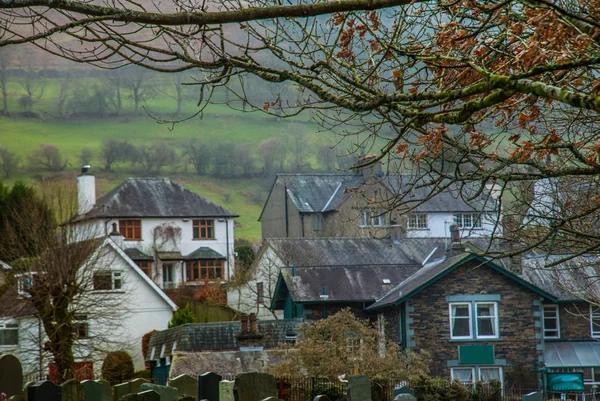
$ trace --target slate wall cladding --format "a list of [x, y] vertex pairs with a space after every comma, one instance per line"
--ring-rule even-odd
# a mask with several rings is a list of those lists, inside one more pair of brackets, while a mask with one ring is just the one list
[[[410, 328], [415, 330], [411, 340], [415, 342], [416, 349], [427, 349], [440, 363], [433, 364], [431, 375], [450, 377], [450, 369], [447, 365], [447, 361], [458, 361], [458, 345], [495, 345], [495, 360], [504, 359], [508, 369], [519, 365], [533, 369], [541, 354], [540, 331], [539, 311], [539, 295], [494, 270], [484, 267], [478, 267], [476, 261], [466, 263], [413, 297], [410, 302], [414, 309], [409, 315], [413, 322]], [[475, 294], [500, 294], [501, 300], [498, 304], [500, 339], [491, 341], [450, 341], [449, 309], [446, 295], [473, 295]]]
[[589, 312], [590, 314], [589, 304], [585, 303], [571, 303], [567, 304], [563, 304], [559, 306], [560, 330], [560, 338], [556, 341], [573, 341], [582, 340], [589, 341], [593, 339], [591, 336], [590, 317]]

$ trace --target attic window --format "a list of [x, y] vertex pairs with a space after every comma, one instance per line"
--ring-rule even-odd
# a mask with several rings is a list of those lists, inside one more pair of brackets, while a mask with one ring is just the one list
[[386, 284], [391, 284], [391, 280], [389, 279], [383, 279], [383, 283]]

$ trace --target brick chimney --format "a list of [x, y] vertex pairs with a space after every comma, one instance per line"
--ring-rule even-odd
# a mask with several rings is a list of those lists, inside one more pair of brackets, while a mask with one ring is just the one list
[[82, 167], [81, 172], [77, 179], [78, 199], [78, 214], [83, 215], [88, 212], [92, 209], [96, 202], [96, 197], [95, 176], [89, 173], [90, 165], [86, 165]]
[[455, 224], [451, 224], [449, 228], [450, 232], [450, 238], [451, 242], [446, 252], [446, 257], [452, 257], [466, 252], [465, 246], [461, 242], [459, 226]]
[[253, 313], [249, 315], [245, 314], [241, 314], [241, 322], [242, 326], [241, 331], [237, 336], [238, 345], [242, 351], [253, 351], [262, 350], [264, 347], [264, 335], [258, 332], [257, 327], [257, 319], [256, 314]]

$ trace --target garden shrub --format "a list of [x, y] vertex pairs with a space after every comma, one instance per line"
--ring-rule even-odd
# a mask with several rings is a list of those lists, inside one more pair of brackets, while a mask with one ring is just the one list
[[115, 351], [107, 354], [102, 366], [102, 377], [112, 385], [118, 384], [130, 380], [134, 377], [134, 367], [132, 358], [126, 351]]

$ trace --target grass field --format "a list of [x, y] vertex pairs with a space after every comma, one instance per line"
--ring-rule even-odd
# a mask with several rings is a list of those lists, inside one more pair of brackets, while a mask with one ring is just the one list
[[[19, 155], [23, 165], [18, 174], [5, 181], [9, 184], [19, 180], [35, 184], [41, 181], [55, 180], [74, 184], [79, 167], [78, 155], [83, 147], [90, 148], [95, 155], [91, 164], [97, 176], [98, 197], [130, 177], [148, 175], [138, 166], [133, 168], [127, 163], [117, 163], [111, 173], [101, 171], [102, 164], [98, 156], [103, 139], [112, 138], [137, 145], [157, 142], [176, 148], [180, 155], [188, 139], [199, 138], [203, 143], [212, 144], [223, 142], [239, 145], [244, 143], [254, 149], [264, 139], [283, 138], [292, 130], [306, 132], [311, 144], [325, 143], [326, 139], [319, 133], [316, 125], [308, 122], [308, 116], [303, 116], [290, 120], [281, 120], [263, 113], [240, 113], [224, 105], [208, 105], [202, 116], [174, 125], [158, 123], [148, 115], [159, 112], [163, 116], [175, 110], [175, 100], [168, 96], [158, 96], [146, 102], [146, 110], [137, 115], [130, 114], [133, 110], [131, 99], [124, 95], [123, 108], [125, 115], [91, 119], [58, 119], [53, 116], [59, 83], [57, 79], [49, 79], [46, 83], [43, 96], [33, 105], [33, 110], [40, 118], [21, 118], [18, 100], [25, 92], [20, 84], [13, 82], [10, 87], [9, 110], [11, 117], [0, 117], [0, 145]], [[260, 178], [246, 179], [219, 179], [193, 174], [193, 167], [182, 162], [176, 170], [165, 168], [159, 175], [170, 177], [194, 191], [240, 215], [235, 234], [237, 238], [254, 242], [260, 239], [260, 224], [257, 220], [263, 205], [258, 201], [257, 188], [266, 184]], [[70, 162], [66, 171], [60, 174], [26, 169], [27, 156], [42, 144], [52, 144], [58, 147]], [[184, 112], [190, 114], [198, 109], [195, 102], [189, 95], [183, 105]], [[94, 78], [79, 78], [78, 85], [87, 85], [99, 84]], [[316, 164], [315, 155], [310, 155], [311, 163]]]

